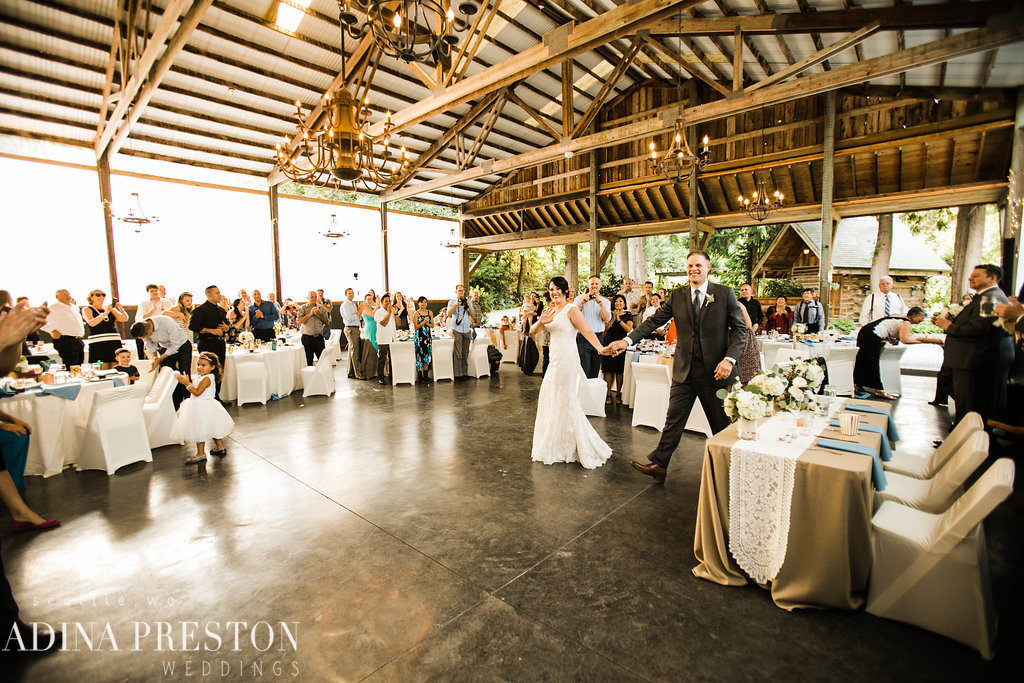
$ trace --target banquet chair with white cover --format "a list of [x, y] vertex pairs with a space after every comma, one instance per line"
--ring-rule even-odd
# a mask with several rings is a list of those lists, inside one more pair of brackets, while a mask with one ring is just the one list
[[991, 658], [996, 625], [982, 522], [997, 506], [1011, 494], [1015, 468], [1011, 458], [998, 459], [944, 514], [928, 513], [890, 501], [883, 504], [873, 517], [873, 559], [866, 611], [874, 615], [912, 624], [974, 647], [987, 659]]
[[856, 359], [857, 347], [832, 347], [826, 352], [825, 359], [828, 376], [828, 382], [835, 390], [837, 395], [853, 395], [855, 390], [853, 379], [853, 371]]
[[974, 432], [983, 430], [984, 426], [981, 416], [974, 411], [966, 415], [946, 437], [939, 446], [926, 456], [919, 455], [907, 452], [896, 452], [890, 461], [883, 463], [885, 470], [920, 479], [932, 477]]
[[322, 395], [332, 395], [336, 389], [334, 373], [332, 362], [332, 354], [322, 353], [314, 366], [301, 367], [300, 373], [303, 385], [303, 397]]
[[143, 404], [145, 396], [145, 388], [140, 386], [125, 386], [99, 390], [94, 396], [82, 438], [77, 466], [78, 470], [95, 469], [104, 470], [110, 476], [120, 467], [139, 461], [152, 462], [152, 455], [143, 414]]
[[694, 402], [684, 428], [685, 430], [703, 433], [710, 438], [713, 434], [711, 428], [699, 397], [695, 397]]
[[779, 349], [776, 353], [772, 367], [773, 371], [779, 368], [781, 364], [795, 361], [799, 362], [805, 359], [805, 355], [802, 351], [794, 349]]
[[148, 360], [136, 360], [131, 362], [131, 365], [135, 367], [139, 372], [139, 378], [134, 384], [146, 387], [147, 391], [151, 390], [159, 373], [157, 372], [151, 372], [152, 361]]
[[902, 394], [901, 367], [901, 359], [908, 347], [902, 344], [897, 346], [887, 345], [883, 348], [879, 361], [880, 372], [883, 388], [886, 392]]
[[633, 401], [633, 411], [632, 426], [644, 425], [653, 427], [660, 431], [664, 430], [668, 406], [671, 381], [670, 370], [667, 366], [661, 364], [635, 363], [631, 366], [635, 383], [635, 391]]
[[964, 482], [988, 457], [989, 441], [988, 434], [982, 431], [972, 433], [955, 453], [939, 470], [934, 477], [927, 479], [919, 479], [891, 472], [887, 473], [885, 490], [875, 493], [875, 505], [876, 509], [886, 501], [894, 501], [927, 512], [938, 514], [948, 509], [962, 489]]
[[344, 337], [344, 331], [340, 329], [332, 328], [331, 333], [331, 337], [329, 341], [331, 351], [332, 363], [333, 365], [337, 365], [343, 357], [341, 346], [341, 341]]
[[454, 362], [453, 358], [454, 346], [454, 340], [451, 338], [440, 338], [432, 340], [431, 359], [433, 378], [435, 382], [443, 379], [454, 380]]
[[585, 414], [589, 416], [605, 417], [605, 401], [608, 390], [607, 384], [603, 378], [583, 378], [580, 383], [578, 391], [578, 396]]
[[399, 343], [393, 343], [389, 346], [391, 357], [391, 365], [392, 385], [405, 384], [415, 385], [416, 372], [415, 351], [413, 342], [401, 342]]
[[173, 401], [173, 395], [178, 383], [174, 378], [174, 369], [166, 367], [160, 370], [159, 375], [152, 388], [145, 397], [143, 405], [143, 416], [145, 421], [148, 438], [151, 449], [173, 444], [180, 444], [182, 441], [171, 438], [170, 433], [176, 418], [176, 413]]
[[487, 349], [491, 341], [489, 335], [485, 334], [480, 334], [471, 342], [470, 354], [468, 366], [469, 375], [476, 377], [486, 377], [490, 375], [489, 363], [487, 355]]
[[501, 333], [505, 347], [502, 351], [501, 363], [517, 363], [520, 345], [519, 332], [516, 330], [507, 330]]
[[[265, 405], [268, 399], [268, 370], [262, 357], [258, 356], [251, 357], [241, 354], [236, 354], [235, 361], [236, 401], [238, 406], [252, 402], [257, 402]], [[330, 355], [321, 352], [321, 358]]]

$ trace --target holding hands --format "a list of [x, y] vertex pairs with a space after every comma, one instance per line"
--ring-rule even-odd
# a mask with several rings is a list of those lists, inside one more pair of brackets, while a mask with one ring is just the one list
[[628, 347], [628, 342], [625, 338], [620, 340], [614, 341], [600, 349], [600, 353], [603, 355], [612, 356], [616, 356], [625, 351]]

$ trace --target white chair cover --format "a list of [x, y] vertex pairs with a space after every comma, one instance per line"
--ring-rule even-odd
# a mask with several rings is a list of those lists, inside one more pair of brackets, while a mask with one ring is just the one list
[[404, 384], [414, 385], [416, 376], [416, 366], [414, 342], [396, 342], [389, 345], [391, 357], [392, 377], [392, 385]]
[[453, 359], [454, 347], [454, 340], [451, 338], [442, 338], [433, 340], [432, 345], [432, 364], [433, 378], [435, 382], [443, 379], [454, 380], [454, 363]]
[[684, 429], [691, 431], [700, 432], [709, 437], [713, 435], [711, 428], [701, 402], [696, 396], [694, 402], [686, 422]]
[[517, 363], [520, 345], [519, 332], [516, 330], [507, 330], [502, 333], [504, 341], [505, 347], [502, 351], [502, 363]]
[[907, 452], [897, 452], [889, 462], [883, 463], [885, 470], [921, 479], [932, 477], [960, 447], [970, 435], [985, 428], [981, 417], [977, 412], [970, 412], [962, 419], [938, 447], [925, 456]]
[[661, 364], [647, 363], [633, 363], [632, 369], [635, 385], [632, 426], [644, 425], [653, 427], [661, 432], [664, 428], [667, 413], [671, 380], [670, 367]]
[[876, 508], [886, 501], [894, 501], [924, 511], [937, 514], [946, 511], [960, 492], [965, 481], [988, 457], [989, 437], [984, 431], [975, 431], [931, 479], [919, 479], [896, 473], [887, 474], [887, 485], [885, 491], [876, 493], [875, 502]]
[[857, 351], [857, 347], [832, 347], [827, 352], [825, 356], [829, 384], [835, 388], [837, 395], [853, 396], [854, 390], [853, 372]]
[[341, 345], [341, 341], [344, 336], [344, 330], [340, 329], [332, 328], [330, 341], [328, 339], [332, 353], [332, 364], [337, 365], [341, 360], [343, 356]]
[[584, 413], [589, 416], [605, 417], [605, 401], [607, 394], [607, 383], [601, 378], [594, 378], [592, 379], [585, 379], [580, 382], [578, 393]]
[[145, 360], [139, 361], [134, 359], [131, 363], [139, 372], [139, 378], [135, 384], [145, 386], [148, 392], [152, 388], [159, 373], [150, 371], [151, 367], [151, 360]]
[[99, 390], [93, 398], [89, 415], [82, 436], [77, 466], [79, 470], [94, 469], [105, 470], [109, 476], [122, 466], [140, 461], [152, 462], [152, 455], [143, 416], [143, 404], [145, 396], [145, 387], [135, 385]]
[[880, 372], [884, 390], [888, 392], [902, 393], [901, 368], [901, 359], [908, 347], [902, 344], [897, 346], [887, 345], [883, 348], [879, 362], [880, 366]]
[[487, 349], [490, 344], [490, 337], [483, 328], [479, 329], [477, 338], [472, 341], [468, 366], [469, 374], [475, 377], [486, 377], [490, 375], [489, 363], [487, 353]]
[[[269, 398], [268, 379], [268, 373], [266, 365], [263, 359], [257, 356], [251, 358], [245, 355], [238, 354], [235, 359], [235, 370], [237, 393], [236, 401], [239, 406], [251, 402], [258, 402], [265, 405]], [[329, 354], [321, 354], [321, 359]]]
[[987, 659], [991, 658], [996, 616], [993, 607], [985, 544], [981, 523], [1012, 491], [1014, 462], [1005, 458], [997, 461], [945, 513], [938, 515], [917, 510], [891, 501], [884, 503], [873, 518], [873, 562], [866, 610], [872, 614], [916, 625], [974, 647]]
[[332, 358], [333, 354], [323, 353], [318, 359], [315, 365], [302, 368], [300, 374], [303, 385], [303, 397], [319, 395], [332, 395], [336, 389]]
[[173, 394], [178, 384], [174, 377], [174, 370], [166, 367], [161, 369], [159, 376], [152, 389], [145, 398], [143, 406], [143, 416], [145, 421], [148, 438], [151, 449], [173, 444], [181, 444], [181, 441], [171, 438], [170, 434], [176, 418], [176, 413], [173, 401]]
[[806, 357], [802, 350], [782, 348], [778, 350], [775, 355], [774, 361], [772, 367], [773, 370], [778, 369], [780, 364], [792, 361], [802, 361]]

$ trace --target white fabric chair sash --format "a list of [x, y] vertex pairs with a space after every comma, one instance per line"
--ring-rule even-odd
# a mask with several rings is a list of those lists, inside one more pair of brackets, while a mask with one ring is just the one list
[[[237, 393], [237, 405], [242, 405], [249, 402], [258, 402], [265, 405], [269, 398], [268, 377], [268, 372], [265, 360], [261, 355], [249, 357], [239, 353], [235, 359], [235, 370]], [[320, 357], [322, 361], [328, 354], [322, 353]]]
[[453, 357], [454, 349], [454, 339], [450, 338], [442, 338], [433, 340], [432, 345], [432, 364], [433, 378], [435, 382], [443, 379], [454, 380], [454, 361]]
[[170, 434], [176, 419], [176, 413], [173, 402], [173, 394], [177, 384], [173, 376], [175, 371], [166, 367], [161, 369], [158, 379], [154, 384], [155, 391], [150, 391], [145, 398], [143, 406], [143, 414], [146, 425], [147, 433], [151, 448], [157, 448], [172, 444], [181, 444], [179, 440], [172, 439]]

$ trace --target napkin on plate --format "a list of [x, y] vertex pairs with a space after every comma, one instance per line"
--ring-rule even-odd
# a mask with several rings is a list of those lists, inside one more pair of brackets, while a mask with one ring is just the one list
[[880, 491], [884, 491], [887, 483], [882, 464], [877, 452], [871, 448], [862, 444], [849, 442], [821, 437], [819, 437], [816, 442], [819, 447], [846, 452], [857, 453], [870, 456], [872, 457], [872, 468], [873, 480], [876, 490]]
[[847, 403], [844, 409], [861, 412], [865, 412], [877, 414], [886, 415], [888, 419], [888, 436], [889, 440], [895, 442], [900, 440], [900, 436], [891, 413], [889, 410], [880, 407], [851, 403]]

